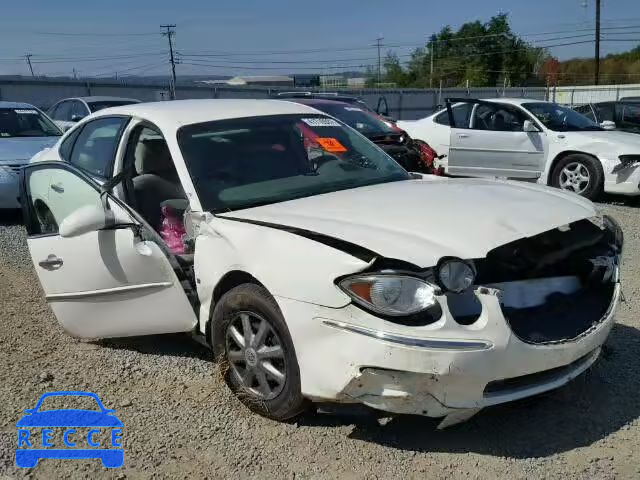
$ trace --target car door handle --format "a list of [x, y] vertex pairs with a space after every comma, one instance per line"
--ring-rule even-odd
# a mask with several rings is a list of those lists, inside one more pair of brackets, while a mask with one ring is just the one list
[[40, 266], [48, 270], [53, 270], [58, 268], [63, 265], [63, 260], [55, 255], [50, 253], [46, 259], [39, 262]]
[[467, 138], [470, 136], [467, 134], [461, 133], [457, 135], [459, 136], [457, 137], [462, 138]]
[[64, 188], [62, 184], [60, 183], [56, 183], [58, 184], [54, 184], [50, 185], [51, 189], [58, 193], [62, 193], [64, 192]]

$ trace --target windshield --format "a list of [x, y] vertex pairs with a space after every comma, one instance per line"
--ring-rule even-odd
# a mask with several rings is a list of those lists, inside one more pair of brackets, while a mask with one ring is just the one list
[[521, 105], [534, 115], [547, 128], [554, 131], [598, 131], [603, 130], [599, 125], [588, 118], [572, 109], [552, 103], [542, 102], [538, 103], [525, 103]]
[[409, 179], [410, 175], [390, 157], [362, 136], [331, 118], [321, 115], [297, 114], [257, 117], [210, 122], [182, 127], [178, 132], [178, 142], [196, 190], [204, 209], [216, 213], [280, 202], [325, 193], [375, 184]]
[[364, 135], [368, 137], [384, 136], [398, 133], [391, 128], [384, 122], [375, 116], [354, 105], [317, 104], [311, 106], [319, 110], [321, 110], [337, 118]]
[[133, 104], [138, 102], [131, 100], [121, 100], [115, 101], [109, 101], [89, 102], [88, 104], [89, 108], [92, 113], [103, 109], [113, 107]]
[[61, 130], [50, 120], [39, 111], [33, 108], [0, 108], [0, 138], [17, 137], [34, 137], [57, 136], [63, 135]]

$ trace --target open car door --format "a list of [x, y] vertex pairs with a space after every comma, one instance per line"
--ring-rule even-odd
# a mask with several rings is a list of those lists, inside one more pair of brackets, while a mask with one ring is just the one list
[[[194, 309], [189, 300], [164, 247], [153, 240], [155, 233], [150, 233], [134, 212], [117, 200], [100, 191], [100, 186], [88, 176], [66, 162], [43, 162], [27, 165], [21, 175], [21, 197], [30, 253], [45, 296], [60, 324], [70, 335], [86, 338], [118, 337], [190, 331], [197, 324]], [[93, 211], [104, 212], [107, 204], [105, 218], [114, 220], [102, 228], [88, 229], [83, 233], [64, 235], [72, 221], [77, 221], [78, 210], [94, 207]]]
[[[543, 170], [547, 145], [547, 140], [544, 134], [520, 107], [503, 103], [471, 99], [447, 98], [446, 103], [450, 126], [450, 147], [448, 159], [448, 173], [452, 175], [469, 176], [475, 177], [480, 176], [531, 179], [539, 178]], [[458, 110], [467, 111], [468, 115], [456, 115], [452, 107], [466, 104], [471, 108]]]

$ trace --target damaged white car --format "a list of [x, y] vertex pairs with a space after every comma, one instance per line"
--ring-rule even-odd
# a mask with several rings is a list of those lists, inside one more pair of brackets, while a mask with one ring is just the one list
[[250, 409], [275, 419], [290, 419], [312, 402], [361, 403], [384, 411], [443, 417], [442, 427], [463, 421], [482, 408], [544, 392], [567, 383], [595, 362], [611, 329], [620, 291], [619, 274], [623, 232], [612, 218], [599, 216], [590, 201], [572, 194], [537, 185], [475, 179], [455, 179], [410, 175], [385, 153], [354, 130], [307, 106], [276, 100], [195, 100], [131, 105], [103, 110], [83, 120], [24, 170], [21, 187], [30, 251], [46, 297], [59, 322], [70, 335], [89, 338], [114, 337], [192, 331], [212, 346], [229, 386]]

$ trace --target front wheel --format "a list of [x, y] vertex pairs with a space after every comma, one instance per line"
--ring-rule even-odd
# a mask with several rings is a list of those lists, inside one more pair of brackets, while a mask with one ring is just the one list
[[220, 362], [220, 366], [225, 382], [245, 406], [261, 415], [278, 420], [287, 420], [302, 412], [306, 403], [301, 393], [300, 374], [293, 343], [281, 312], [273, 298], [264, 287], [253, 284], [244, 284], [232, 289], [222, 296], [214, 310], [212, 321], [212, 342], [216, 359]]
[[583, 154], [570, 154], [558, 161], [553, 170], [551, 176], [551, 185], [557, 188], [575, 193], [592, 200], [599, 196], [603, 189], [604, 177], [602, 166], [598, 160], [593, 157]]

